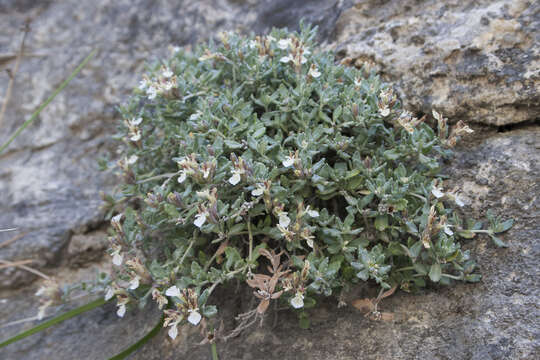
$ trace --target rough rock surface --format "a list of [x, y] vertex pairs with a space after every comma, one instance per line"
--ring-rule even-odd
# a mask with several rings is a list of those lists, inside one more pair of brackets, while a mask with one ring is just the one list
[[453, 119], [463, 119], [497, 126], [537, 120], [540, 116], [540, 3], [536, 1], [514, 0], [424, 0], [404, 0], [374, 1], [357, 1], [355, 6], [341, 14], [337, 27], [336, 48], [342, 56], [348, 57], [357, 66], [367, 65], [380, 73], [388, 80], [396, 84], [406, 107], [413, 111], [428, 113], [434, 108]]
[[[8, 56], [17, 53], [21, 36], [21, 28], [26, 18], [31, 18], [31, 30], [26, 41], [27, 56], [22, 62], [6, 117], [0, 127], [0, 143], [4, 143], [8, 137], [46, 98], [92, 49], [96, 48], [100, 51], [70, 84], [41, 114], [34, 124], [23, 132], [0, 158], [0, 229], [17, 227], [24, 236], [8, 247], [0, 248], [0, 259], [19, 260], [35, 259], [33, 266], [39, 268], [59, 264], [72, 235], [80, 235], [99, 226], [102, 220], [100, 190], [109, 191], [114, 180], [111, 174], [98, 172], [97, 159], [113, 151], [111, 141], [117, 114], [115, 109], [126, 97], [139, 80], [146, 61], [166, 56], [168, 45], [192, 45], [215, 36], [219, 31], [230, 30], [265, 32], [274, 25], [296, 28], [301, 17], [321, 26], [321, 36], [329, 37], [343, 5], [341, 1], [238, 1], [229, 0], [154, 2], [145, 0], [99, 1], [26, 1], [0, 0], [0, 54], [5, 61], [0, 62], [0, 69], [13, 67], [14, 59]], [[0, 288], [24, 284], [35, 279], [35, 275], [13, 268], [0, 271]], [[0, 99], [5, 96], [9, 76], [4, 71], [0, 75]], [[0, 242], [9, 240], [14, 233], [0, 233]]]
[[[20, 68], [8, 113], [0, 127], [0, 144], [35, 109], [94, 46], [101, 49], [91, 63], [0, 158], [0, 229], [17, 226], [17, 233], [0, 233], [0, 244], [18, 233], [26, 235], [8, 246], [0, 246], [0, 260], [36, 259], [34, 266], [67, 282], [91, 278], [110, 261], [107, 256], [100, 258], [104, 234], [99, 190], [110, 190], [115, 177], [97, 170], [96, 157], [115, 152], [110, 139], [117, 116], [115, 109], [137, 82], [146, 59], [158, 58], [167, 52], [167, 45], [190, 45], [225, 29], [262, 32], [272, 25], [293, 27], [302, 15], [321, 25], [321, 36], [359, 64], [368, 58], [387, 79], [395, 80], [408, 107], [425, 112], [432, 106], [455, 119], [502, 125], [538, 118], [538, 5], [520, 1], [362, 1], [339, 17], [341, 11], [351, 5], [348, 1], [236, 0], [149, 2], [145, 0], [43, 1], [0, 0], [0, 56], [16, 53], [20, 37], [20, 27], [26, 17], [32, 17], [32, 28], [27, 40], [27, 54]], [[483, 128], [461, 146], [447, 169], [467, 197], [466, 213], [480, 219], [490, 207], [506, 217], [515, 217], [516, 225], [502, 237], [511, 245], [508, 249], [496, 249], [489, 239], [480, 237], [466, 243], [478, 259], [484, 279], [481, 283], [431, 289], [417, 296], [400, 292], [383, 303], [382, 309], [396, 313], [395, 323], [372, 322], [350, 307], [336, 309], [335, 301], [327, 300], [313, 313], [311, 330], [299, 330], [294, 313], [286, 311], [268, 317], [262, 328], [254, 328], [228, 343], [218, 345], [221, 359], [540, 359], [538, 259], [539, 255], [540, 127], [529, 126], [498, 133], [495, 129]], [[118, 320], [112, 303], [2, 349], [1, 359], [106, 359], [144, 335], [158, 319], [154, 308], [130, 312]], [[33, 294], [41, 282], [28, 285], [36, 277], [12, 268], [0, 271], [0, 325], [36, 315], [37, 307]], [[173, 343], [164, 331], [130, 358], [135, 359], [209, 359], [209, 346], [196, 346], [200, 335], [190, 328]], [[239, 304], [226, 291], [219, 298], [227, 329], [234, 326], [233, 315], [250, 307], [249, 302]], [[0, 341], [33, 324], [27, 323], [0, 328]], [[0, 73], [0, 98], [4, 98], [7, 76]], [[13, 59], [0, 57], [0, 69], [13, 66]], [[371, 289], [360, 289], [348, 298], [365, 297]], [[455, 50], [443, 40], [463, 41]]]

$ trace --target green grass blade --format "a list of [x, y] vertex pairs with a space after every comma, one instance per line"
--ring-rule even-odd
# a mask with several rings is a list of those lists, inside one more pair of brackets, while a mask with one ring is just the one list
[[3, 144], [0, 148], [0, 153], [14, 140], [24, 129], [32, 123], [46, 106], [58, 95], [85, 66], [96, 53], [97, 49], [94, 49], [77, 67], [47, 99], [44, 103], [41, 104], [36, 111], [32, 114], [30, 118], [23, 123], [8, 140], [7, 142]]
[[0, 349], [10, 344], [53, 326], [71, 318], [98, 307], [106, 303], [106, 302], [102, 297], [96, 300], [62, 314], [34, 327], [15, 336], [1, 343], [0, 344]]
[[108, 360], [120, 360], [124, 359], [133, 352], [142, 346], [152, 338], [157, 335], [162, 327], [164, 319], [163, 315], [158, 323], [153, 329], [137, 342], [115, 356], [112, 357]]

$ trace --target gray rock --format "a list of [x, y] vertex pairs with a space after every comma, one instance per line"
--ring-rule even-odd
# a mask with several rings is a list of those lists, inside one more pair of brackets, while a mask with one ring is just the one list
[[360, 1], [352, 8], [342, 13], [337, 25], [336, 50], [356, 66], [367, 65], [395, 84], [406, 107], [415, 112], [431, 113], [432, 107], [453, 119], [460, 119], [498, 126], [537, 120], [540, 114], [540, 64], [539, 60], [540, 40], [540, 3], [536, 1], [514, 0], [460, 0], [440, 1], [434, 0], [418, 1], [414, 0], [374, 1]]
[[[387, 79], [396, 80], [403, 98], [412, 110], [427, 112], [432, 106], [453, 118], [502, 125], [538, 118], [538, 5], [521, 1], [363, 1], [340, 17], [340, 12], [352, 3], [348, 1], [276, 1], [234, 0], [151, 2], [145, 0], [45, 1], [0, 0], [0, 55], [16, 53], [20, 36], [19, 28], [28, 15], [33, 19], [24, 58], [6, 119], [0, 126], [0, 144], [37, 107], [92, 48], [100, 47], [94, 60], [0, 158], [0, 228], [19, 227], [17, 233], [0, 233], [0, 243], [19, 233], [27, 234], [7, 247], [0, 247], [0, 259], [12, 260], [35, 259], [33, 266], [67, 283], [94, 277], [97, 271], [108, 268], [109, 256], [98, 259], [105, 240], [99, 190], [110, 191], [115, 181], [113, 174], [98, 172], [96, 158], [116, 153], [111, 139], [118, 116], [114, 107], [123, 101], [137, 82], [147, 60], [165, 56], [168, 45], [188, 45], [215, 36], [217, 31], [228, 29], [263, 32], [271, 25], [294, 27], [302, 15], [321, 26], [323, 40], [337, 39], [336, 48], [359, 63], [368, 59]], [[335, 299], [324, 300], [311, 314], [312, 327], [302, 331], [293, 312], [270, 313], [262, 327], [255, 327], [228, 342], [218, 344], [220, 359], [540, 359], [538, 291], [540, 160], [540, 129], [534, 126], [500, 133], [484, 127], [458, 149], [456, 157], [445, 169], [454, 181], [444, 186], [463, 189], [467, 205], [462, 211], [480, 219], [490, 207], [503, 216], [516, 218], [516, 225], [502, 237], [511, 247], [499, 250], [486, 238], [481, 236], [466, 243], [480, 263], [483, 282], [431, 289], [416, 295], [400, 292], [382, 302], [382, 310], [395, 313], [395, 322], [372, 322], [350, 306], [337, 310]], [[114, 304], [109, 304], [2, 349], [2, 359], [106, 359], [143, 337], [159, 318], [155, 308], [129, 311], [122, 320], [116, 317]], [[12, 268], [0, 271], [0, 325], [36, 315], [38, 305], [33, 293], [41, 283], [27, 284], [35, 278], [29, 273]], [[196, 346], [201, 336], [190, 326], [173, 342], [162, 332], [130, 358], [135, 359], [209, 359], [209, 346]], [[227, 330], [235, 326], [234, 315], [251, 307], [249, 290], [240, 288], [246, 294], [239, 303], [235, 289], [216, 295]], [[27, 322], [0, 328], [0, 341], [34, 324]], [[374, 294], [368, 287], [349, 294], [348, 300]], [[81, 299], [71, 305], [52, 309], [58, 314], [87, 300]], [[0, 60], [0, 69], [13, 66], [13, 60]], [[0, 73], [0, 84], [8, 83], [5, 73]], [[0, 97], [4, 98], [5, 86], [0, 86]]]

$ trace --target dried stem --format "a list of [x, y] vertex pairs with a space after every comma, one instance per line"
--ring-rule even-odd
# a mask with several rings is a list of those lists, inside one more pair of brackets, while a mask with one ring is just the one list
[[19, 268], [25, 270], [41, 277], [45, 279], [50, 280], [50, 277], [39, 271], [25, 265], [21, 265], [14, 262], [3, 260], [0, 259], [0, 264], [2, 264]]

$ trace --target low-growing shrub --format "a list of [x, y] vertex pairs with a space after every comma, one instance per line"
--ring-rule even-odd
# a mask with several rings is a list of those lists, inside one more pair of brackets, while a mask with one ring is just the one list
[[[305, 309], [315, 306], [318, 297], [338, 295], [360, 281], [377, 283], [385, 294], [398, 288], [410, 292], [432, 283], [449, 284], [454, 280], [479, 281], [470, 252], [461, 250], [458, 237], [471, 238], [479, 228], [478, 224], [463, 224], [451, 207], [462, 204], [456, 191], [444, 189], [440, 160], [449, 157], [458, 137], [472, 130], [460, 122], [451, 129], [441, 114], [433, 112], [437, 130], [403, 110], [391, 87], [382, 83], [377, 75], [338, 64], [331, 53], [317, 50], [314, 43], [315, 31], [306, 27], [299, 34], [276, 29], [266, 36], [244, 37], [229, 33], [221, 33], [219, 45], [200, 46], [191, 51], [174, 48], [172, 58], [152, 66], [127, 104], [120, 109], [124, 120], [117, 137], [121, 141], [119, 166], [122, 180], [115, 198], [107, 198], [120, 213], [112, 218], [110, 255], [115, 266], [107, 298], [116, 297], [119, 317], [124, 315], [126, 307], [154, 300], [163, 310], [170, 337], [176, 338], [179, 325], [189, 323], [213, 330], [212, 317], [219, 313], [212, 295], [217, 286], [227, 286], [235, 279], [248, 283], [258, 301], [257, 307], [242, 317], [241, 327], [247, 326], [266, 312], [271, 302], [280, 302], [298, 313], [302, 325], [306, 325]], [[509, 226], [494, 220], [499, 229]]]

